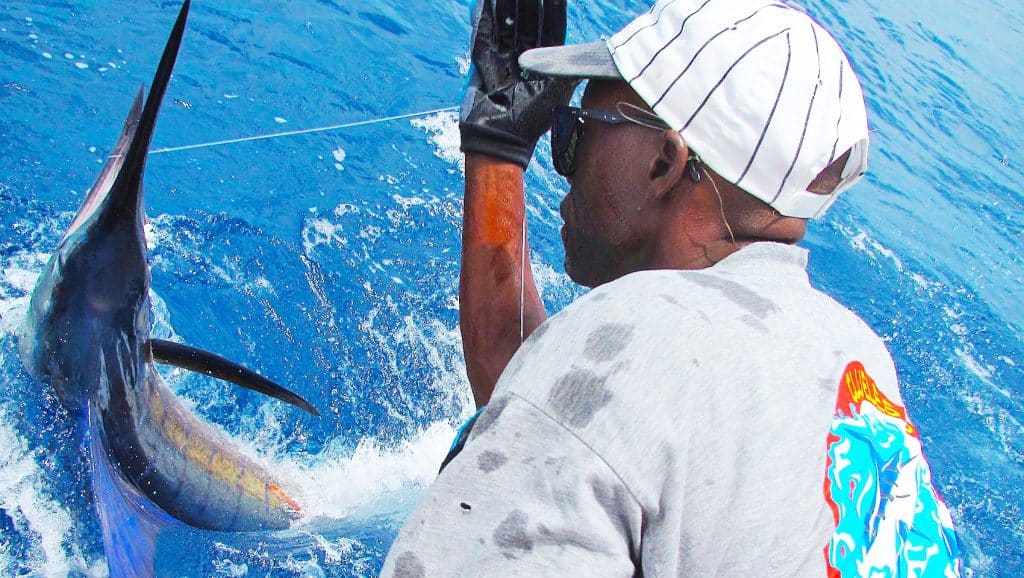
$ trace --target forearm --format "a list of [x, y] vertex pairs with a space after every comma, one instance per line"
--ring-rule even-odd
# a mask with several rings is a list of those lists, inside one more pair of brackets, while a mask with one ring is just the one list
[[523, 169], [515, 164], [479, 154], [467, 154], [462, 260], [460, 280], [460, 321], [467, 372], [477, 407], [487, 403], [502, 372], [523, 341], [547, 317], [530, 270], [528, 245], [524, 235], [525, 205], [523, 187]]

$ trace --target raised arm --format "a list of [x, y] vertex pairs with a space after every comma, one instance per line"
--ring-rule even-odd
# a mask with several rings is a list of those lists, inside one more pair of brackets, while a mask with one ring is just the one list
[[547, 316], [533, 279], [527, 241], [523, 234], [525, 211], [523, 183], [523, 170], [519, 165], [489, 156], [467, 153], [462, 261], [460, 284], [460, 321], [467, 372], [477, 406], [486, 405], [501, 373], [522, 342]]
[[486, 405], [503, 370], [524, 339], [547, 317], [533, 281], [524, 231], [525, 210], [523, 176], [539, 137], [550, 128], [551, 106], [568, 101], [574, 85], [570, 82], [536, 76], [524, 77], [517, 63], [518, 55], [531, 48], [564, 43], [566, 24], [566, 0], [477, 0], [473, 13], [472, 67], [460, 119], [462, 149], [467, 155], [462, 264], [460, 283], [460, 320], [467, 371], [477, 406]]

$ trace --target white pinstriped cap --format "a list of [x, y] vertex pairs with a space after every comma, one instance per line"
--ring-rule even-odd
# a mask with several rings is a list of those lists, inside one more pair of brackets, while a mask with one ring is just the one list
[[[606, 42], [529, 50], [520, 57], [521, 68], [555, 76], [624, 79], [659, 116], [677, 130], [710, 169], [773, 207], [783, 215], [805, 218], [820, 216], [844, 190], [857, 183], [866, 171], [869, 139], [866, 112], [861, 85], [836, 40], [803, 12], [772, 0], [661, 0]], [[849, 150], [850, 154], [839, 184], [830, 195], [815, 194], [806, 190], [820, 172]]]

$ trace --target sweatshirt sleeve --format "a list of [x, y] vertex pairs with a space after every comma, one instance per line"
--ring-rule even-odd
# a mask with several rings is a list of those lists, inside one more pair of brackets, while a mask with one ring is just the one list
[[441, 473], [399, 534], [385, 562], [381, 576], [537, 576], [541, 575], [634, 576], [640, 533], [640, 507], [614, 471], [583, 442], [531, 403], [510, 393], [493, 400], [480, 417], [464, 449]]

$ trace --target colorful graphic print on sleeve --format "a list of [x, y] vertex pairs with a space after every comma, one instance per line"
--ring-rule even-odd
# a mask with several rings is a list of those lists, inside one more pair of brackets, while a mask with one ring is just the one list
[[961, 572], [959, 545], [948, 510], [931, 483], [930, 468], [924, 457], [917, 431], [909, 421], [905, 409], [895, 404], [880, 391], [861, 363], [852, 361], [846, 368], [840, 384], [836, 408], [827, 442], [827, 462], [824, 489], [826, 498], [833, 511], [836, 528], [824, 552], [830, 577], [871, 576], [885, 577], [910, 576], [959, 576]]

